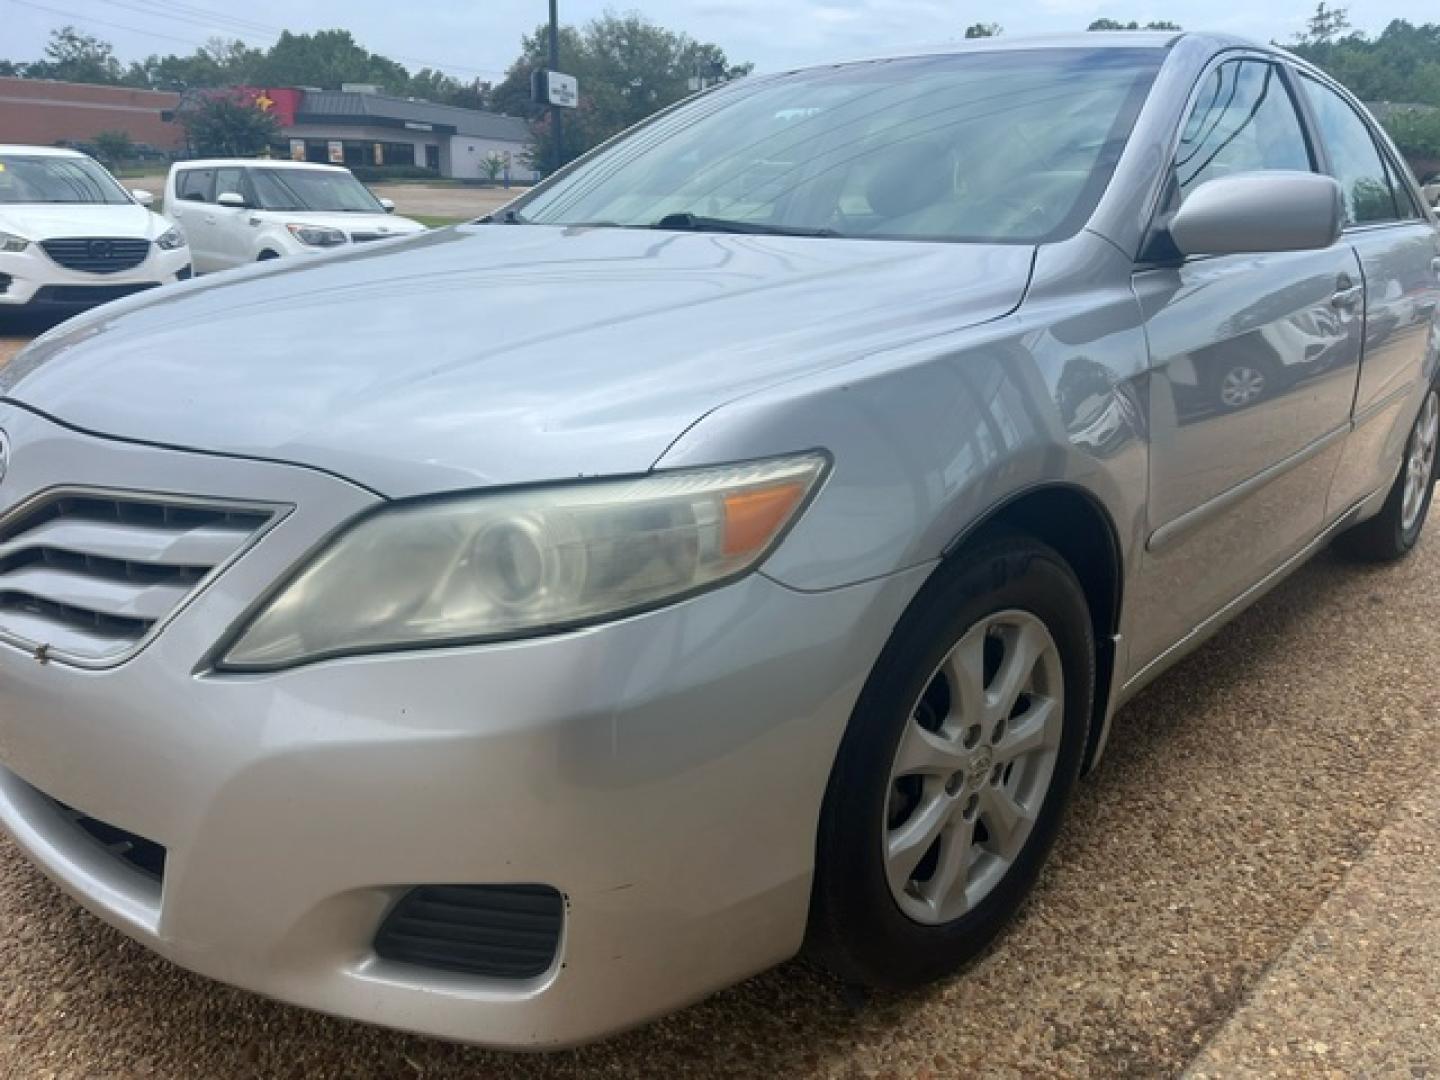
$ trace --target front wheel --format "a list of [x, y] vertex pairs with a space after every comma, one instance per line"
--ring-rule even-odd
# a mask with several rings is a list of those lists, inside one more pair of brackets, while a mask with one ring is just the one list
[[1440, 442], [1440, 391], [1433, 387], [1427, 393], [1406, 444], [1404, 462], [1380, 513], [1339, 536], [1336, 541], [1337, 549], [1354, 559], [1373, 562], [1393, 561], [1409, 553], [1418, 540], [1425, 523], [1432, 499], [1437, 446]]
[[1094, 642], [1085, 594], [1070, 568], [1052, 548], [1011, 532], [978, 543], [932, 578], [900, 623], [861, 694], [834, 768], [822, 816], [810, 929], [810, 947], [841, 976], [868, 985], [910, 987], [947, 975], [977, 954], [998, 934], [1032, 886], [1053, 841], [1084, 753], [1093, 694]]

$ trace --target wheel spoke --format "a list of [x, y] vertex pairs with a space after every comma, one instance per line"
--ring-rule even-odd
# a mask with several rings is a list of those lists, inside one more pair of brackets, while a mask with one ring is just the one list
[[986, 845], [994, 854], [1008, 862], [1013, 860], [1019, 853], [1034, 821], [1034, 815], [1003, 788], [987, 787], [980, 795], [979, 817], [985, 822], [988, 835]]
[[989, 623], [981, 622], [967, 632], [956, 645], [941, 668], [951, 693], [950, 714], [946, 726], [953, 729], [981, 722], [985, 708], [984, 669], [984, 651]]
[[975, 822], [957, 814], [942, 834], [935, 872], [923, 886], [921, 892], [937, 918], [947, 921], [964, 913], [968, 908], [966, 892], [973, 853]]
[[986, 694], [986, 720], [991, 725], [1009, 717], [1019, 696], [1029, 683], [1041, 654], [1049, 645], [1048, 636], [1040, 624], [1027, 621], [1005, 635], [1005, 648], [999, 669]]
[[933, 797], [897, 829], [890, 831], [886, 839], [886, 871], [892, 890], [903, 891], [921, 860], [949, 821], [954, 808], [954, 802], [941, 794]]
[[1009, 721], [1002, 739], [995, 747], [995, 759], [1001, 763], [1007, 763], [1037, 751], [1054, 749], [1059, 744], [1063, 721], [1062, 711], [1054, 698], [1035, 698], [1025, 712]]
[[963, 749], [939, 734], [926, 730], [912, 717], [906, 726], [897, 754], [893, 774], [895, 778], [910, 775], [948, 776], [964, 767]]

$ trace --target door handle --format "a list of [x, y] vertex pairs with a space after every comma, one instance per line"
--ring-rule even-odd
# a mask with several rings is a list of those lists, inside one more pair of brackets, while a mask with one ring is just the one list
[[1330, 300], [1331, 306], [1338, 310], [1350, 310], [1356, 307], [1363, 298], [1364, 288], [1358, 285], [1357, 286], [1343, 287], [1333, 294]]

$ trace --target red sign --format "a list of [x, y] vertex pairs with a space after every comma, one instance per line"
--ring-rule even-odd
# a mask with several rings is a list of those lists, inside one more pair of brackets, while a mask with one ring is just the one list
[[293, 88], [269, 88], [239, 87], [235, 89], [241, 100], [264, 112], [273, 114], [282, 128], [294, 127], [295, 123], [295, 115], [301, 103], [303, 91]]

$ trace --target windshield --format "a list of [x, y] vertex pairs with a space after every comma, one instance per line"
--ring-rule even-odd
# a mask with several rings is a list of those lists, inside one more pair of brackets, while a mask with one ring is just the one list
[[267, 210], [384, 213], [383, 208], [373, 194], [349, 172], [313, 169], [256, 169], [253, 173], [255, 191], [260, 207]]
[[860, 63], [747, 80], [692, 100], [632, 132], [517, 203], [515, 220], [549, 224], [645, 226], [723, 231], [802, 233], [859, 238], [1033, 243], [1070, 234], [1083, 224], [1103, 191], [1164, 53], [1160, 50], [1103, 48], [975, 53]]
[[134, 201], [99, 164], [86, 157], [0, 154], [0, 204], [124, 204]]

